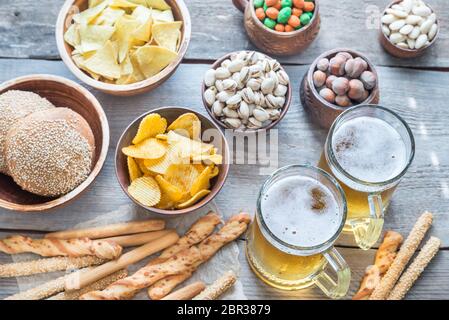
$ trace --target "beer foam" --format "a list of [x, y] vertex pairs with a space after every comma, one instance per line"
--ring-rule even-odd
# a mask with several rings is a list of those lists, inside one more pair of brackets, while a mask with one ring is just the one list
[[291, 245], [303, 247], [310, 247], [322, 244], [329, 240], [337, 232], [343, 218], [338, 203], [333, 194], [325, 185], [310, 177], [298, 176], [291, 176], [274, 183], [265, 193], [262, 197], [261, 202], [262, 214], [267, 226], [274, 235], [281, 240]]
[[336, 131], [333, 136], [332, 145], [333, 151], [338, 162], [342, 168], [352, 176], [362, 181], [375, 183], [388, 181], [401, 173], [405, 167], [407, 162], [407, 151], [405, 143], [398, 131], [385, 121], [381, 119], [366, 116], [349, 120], [343, 124]]

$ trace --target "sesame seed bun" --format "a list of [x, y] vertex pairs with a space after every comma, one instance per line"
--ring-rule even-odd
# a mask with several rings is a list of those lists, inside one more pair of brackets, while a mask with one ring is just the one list
[[15, 90], [10, 90], [0, 95], [0, 173], [8, 174], [5, 158], [4, 150], [6, 137], [9, 130], [18, 120], [34, 112], [55, 108], [55, 106], [46, 99], [32, 92]]
[[6, 163], [11, 176], [22, 189], [41, 196], [54, 197], [65, 194], [73, 190], [85, 180], [91, 172], [95, 145], [94, 137], [90, 126], [82, 116], [68, 108], [55, 108], [33, 113], [26, 117], [21, 119], [9, 130], [6, 140], [5, 152], [6, 156]]

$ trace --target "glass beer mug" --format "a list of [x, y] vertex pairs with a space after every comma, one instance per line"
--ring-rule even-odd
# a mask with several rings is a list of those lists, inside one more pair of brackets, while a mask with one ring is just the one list
[[393, 111], [377, 105], [361, 105], [349, 109], [341, 114], [335, 121], [330, 129], [319, 164], [320, 168], [332, 174], [339, 182], [345, 192], [348, 209], [348, 217], [345, 225], [344, 232], [352, 232], [359, 247], [366, 250], [372, 247], [380, 237], [384, 221], [384, 213], [397, 186], [411, 164], [414, 157], [415, 148], [414, 137], [407, 123]]
[[349, 287], [351, 275], [348, 265], [333, 245], [343, 229], [347, 210], [344, 194], [337, 181], [324, 171], [315, 167], [303, 165], [294, 165], [279, 169], [265, 182], [260, 191], [257, 204], [256, 216], [247, 234], [246, 253], [250, 266], [258, 277], [271, 286], [284, 290], [296, 290], [316, 285], [328, 296], [335, 299], [344, 297], [347, 293]]

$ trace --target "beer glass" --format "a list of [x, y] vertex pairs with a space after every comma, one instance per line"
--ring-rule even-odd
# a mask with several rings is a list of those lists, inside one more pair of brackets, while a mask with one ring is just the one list
[[414, 157], [415, 148], [414, 137], [407, 123], [393, 111], [378, 105], [360, 105], [347, 110], [336, 119], [330, 129], [319, 164], [320, 168], [332, 174], [339, 182], [345, 192], [348, 209], [348, 216], [343, 232], [352, 232], [359, 247], [366, 250], [372, 247], [378, 240], [382, 231], [384, 220], [384, 214], [389, 204], [394, 191], [411, 164]]
[[282, 290], [296, 290], [316, 285], [328, 296], [335, 299], [344, 297], [347, 293], [349, 287], [351, 275], [348, 265], [333, 245], [343, 228], [347, 210], [344, 193], [336, 180], [321, 169], [305, 165], [292, 165], [278, 170], [272, 174], [262, 187], [258, 195], [256, 216], [247, 233], [246, 250], [247, 258], [252, 269], [257, 276], [267, 284]]

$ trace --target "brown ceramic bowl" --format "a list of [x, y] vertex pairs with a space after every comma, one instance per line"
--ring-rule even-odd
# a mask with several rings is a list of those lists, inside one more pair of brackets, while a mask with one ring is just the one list
[[[275, 120], [269, 125], [265, 127], [258, 129], [245, 129], [244, 131], [236, 129], [228, 128], [223, 122], [216, 118], [216, 117], [208, 106], [206, 102], [204, 97], [204, 93], [207, 89], [205, 84], [203, 80], [202, 85], [201, 93], [203, 104], [210, 116], [216, 124], [225, 129], [231, 129], [235, 132], [244, 132], [248, 133], [272, 129], [274, 127], [283, 119], [287, 112], [291, 104], [292, 98], [292, 94], [291, 81], [289, 81], [288, 89], [286, 94], [284, 107], [282, 108], [281, 113], [279, 119]], [[232, 52], [222, 57], [215, 61], [209, 69], [217, 69], [221, 64], [225, 60], [231, 57], [234, 54], [242, 51], [235, 51], [237, 52]], [[285, 71], [285, 70], [281, 65], [281, 70]], [[270, 59], [271, 57], [266, 56]]]
[[[417, 50], [407, 49], [399, 47], [391, 42], [387, 36], [382, 32], [382, 28], [379, 28], [379, 40], [381, 44], [386, 51], [393, 56], [400, 58], [413, 58], [421, 56], [432, 46], [433, 46], [437, 39], [439, 34], [440, 29], [440, 25], [437, 18], [437, 22], [438, 28], [437, 33], [430, 43], [430, 44]], [[387, 9], [403, 0], [395, 0], [387, 6], [381, 16], [385, 15]], [[435, 12], [429, 4], [425, 4], [434, 12]]]
[[[208, 204], [219, 192], [223, 186], [228, 175], [230, 163], [230, 153], [228, 144], [222, 132], [213, 122], [203, 115], [191, 109], [179, 107], [160, 107], [152, 110], [136, 118], [125, 130], [118, 142], [115, 155], [115, 165], [117, 178], [122, 189], [135, 204], [149, 211], [164, 215], [178, 215], [190, 213]], [[212, 130], [212, 136], [218, 137], [219, 141], [204, 141], [215, 145], [223, 156], [223, 164], [219, 165], [220, 171], [219, 175], [211, 180], [211, 193], [189, 208], [172, 210], [164, 210], [152, 207], [145, 206], [137, 201], [129, 194], [128, 189], [130, 182], [127, 164], [127, 157], [121, 152], [122, 148], [131, 145], [132, 140], [136, 134], [140, 123], [143, 118], [150, 113], [157, 113], [166, 118], [169, 124], [180, 116], [185, 113], [193, 113], [197, 115], [201, 122], [202, 135], [207, 130]]]
[[8, 176], [0, 174], [0, 207], [11, 210], [23, 212], [42, 212], [60, 206], [65, 205], [79, 196], [90, 186], [97, 176], [102, 168], [106, 158], [109, 144], [109, 130], [108, 121], [104, 112], [99, 102], [88, 90], [72, 81], [61, 77], [50, 75], [30, 75], [7, 81], [0, 85], [0, 94], [9, 90], [16, 90], [31, 91], [41, 96], [46, 98], [57, 107], [66, 107], [71, 109], [79, 114], [89, 123], [95, 138], [95, 154], [94, 154], [92, 171], [86, 180], [76, 188], [70, 192], [58, 198], [50, 198], [38, 196], [23, 190]]
[[191, 22], [189, 12], [183, 0], [166, 0], [172, 9], [175, 20], [184, 22], [181, 30], [182, 36], [177, 59], [170, 64], [158, 74], [152, 77], [136, 83], [124, 85], [109, 84], [104, 82], [98, 81], [94, 79], [78, 68], [72, 59], [71, 55], [73, 48], [64, 41], [64, 36], [65, 32], [72, 22], [72, 18], [75, 13], [85, 10], [87, 8], [88, 0], [66, 0], [59, 13], [56, 25], [56, 40], [59, 53], [62, 59], [71, 72], [79, 79], [86, 84], [92, 87], [112, 95], [127, 96], [143, 93], [154, 89], [160, 85], [170, 77], [175, 71], [181, 62], [187, 50], [191, 36]]
[[244, 25], [250, 40], [257, 47], [264, 52], [274, 55], [291, 55], [299, 53], [303, 51], [314, 41], [318, 34], [320, 29], [320, 24], [319, 1], [315, 0], [315, 7], [314, 14], [309, 24], [301, 29], [290, 32], [278, 32], [268, 28], [256, 17], [254, 7], [254, 0], [233, 0], [233, 3], [237, 9], [244, 13]]
[[324, 53], [317, 58], [311, 65], [307, 73], [305, 74], [300, 87], [300, 96], [303, 107], [308, 111], [314, 121], [323, 127], [329, 129], [333, 122], [341, 113], [349, 108], [330, 103], [320, 96], [313, 82], [313, 74], [317, 68], [317, 62], [323, 58], [330, 59], [340, 52], [348, 52], [354, 57], [362, 57], [368, 64], [368, 70], [372, 72], [376, 75], [377, 81], [376, 86], [372, 89], [370, 94], [366, 100], [356, 104], [377, 104], [380, 98], [379, 81], [377, 72], [374, 66], [366, 56], [359, 52], [349, 49], [343, 48], [339, 48]]

